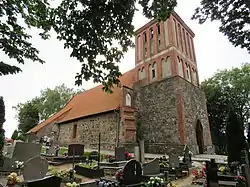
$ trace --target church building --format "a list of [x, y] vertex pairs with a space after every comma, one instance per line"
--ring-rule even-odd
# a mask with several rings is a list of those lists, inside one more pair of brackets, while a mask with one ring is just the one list
[[101, 133], [101, 149], [113, 150], [117, 146], [123, 146], [132, 151], [137, 142], [138, 137], [144, 140], [145, 152], [150, 153], [168, 153], [172, 152], [181, 153], [185, 145], [188, 145], [191, 151], [197, 154], [201, 154], [211, 148], [212, 144], [207, 112], [205, 94], [199, 87], [199, 79], [194, 44], [193, 40], [195, 35], [192, 31], [174, 11], [170, 16], [168, 20], [160, 22], [153, 20], [137, 30], [135, 38], [135, 68], [125, 73], [120, 77], [121, 87], [116, 87], [113, 94], [108, 94], [102, 91], [102, 85], [93, 88], [76, 95], [66, 104], [64, 108], [46, 120], [31, 129], [28, 133], [33, 133], [40, 137], [47, 135], [53, 134], [54, 140], [58, 142], [62, 145], [66, 145], [72, 143], [83, 143], [86, 148], [98, 148], [98, 134]]

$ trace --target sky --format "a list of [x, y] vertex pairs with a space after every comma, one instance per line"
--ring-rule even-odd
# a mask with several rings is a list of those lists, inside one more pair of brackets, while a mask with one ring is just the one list
[[[17, 127], [18, 123], [15, 117], [17, 112], [13, 109], [13, 106], [31, 99], [39, 95], [41, 90], [47, 88], [53, 88], [64, 83], [66, 86], [71, 87], [88, 89], [94, 86], [93, 82], [90, 81], [86, 82], [80, 87], [75, 86], [75, 76], [78, 71], [80, 71], [81, 64], [76, 59], [70, 58], [70, 50], [65, 50], [63, 47], [63, 43], [58, 41], [54, 32], [49, 40], [45, 41], [38, 36], [36, 31], [31, 31], [33, 37], [31, 41], [40, 52], [40, 57], [47, 62], [42, 65], [42, 64], [26, 61], [24, 65], [18, 65], [22, 68], [23, 72], [15, 75], [0, 76], [0, 97], [3, 95], [6, 109], [6, 121], [4, 124], [5, 133], [6, 137], [11, 137], [12, 133]], [[191, 17], [194, 12], [194, 10], [199, 4], [200, 0], [194, 0], [190, 1], [184, 0], [178, 0], [178, 5], [175, 10], [189, 27], [193, 30], [196, 35], [194, 41], [200, 81], [210, 77], [219, 69], [228, 69], [239, 66], [245, 62], [249, 62], [250, 57], [246, 50], [234, 47], [222, 33], [220, 33], [218, 27], [220, 23], [218, 22], [208, 22], [200, 26], [197, 21], [191, 20]], [[134, 68], [135, 51], [131, 48], [124, 56], [120, 63], [120, 69], [122, 73]], [[136, 29], [138, 29], [149, 21], [142, 14], [140, 10], [135, 14], [133, 23]], [[11, 60], [0, 51], [1, 59], [2, 60], [10, 64], [16, 64], [16, 62]]]

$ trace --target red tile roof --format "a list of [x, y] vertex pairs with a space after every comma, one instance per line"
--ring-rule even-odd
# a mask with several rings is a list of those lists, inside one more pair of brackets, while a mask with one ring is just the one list
[[[105, 93], [102, 89], [102, 85], [97, 86], [91, 89], [78, 94], [73, 97], [61, 110], [33, 128], [27, 133], [35, 132], [39, 131], [43, 127], [55, 122], [59, 123], [64, 122], [75, 119], [85, 117], [91, 115], [100, 113], [116, 109], [120, 104], [120, 98], [122, 93], [121, 88], [116, 87], [112, 90], [115, 91], [111, 94]], [[135, 73], [135, 68], [122, 75], [119, 79], [122, 86], [126, 86], [132, 88], [134, 83]]]

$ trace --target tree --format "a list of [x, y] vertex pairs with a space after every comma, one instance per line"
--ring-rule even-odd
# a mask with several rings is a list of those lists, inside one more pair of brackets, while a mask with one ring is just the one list
[[[150, 19], [166, 20], [171, 12], [177, 4], [177, 0], [131, 0], [127, 1], [121, 0], [110, 1], [106, 0], [95, 1], [69, 0], [62, 0], [60, 4], [53, 8], [48, 0], [18, 1], [5, 0], [0, 3], [0, 17], [8, 20], [0, 22], [0, 44], [1, 48], [10, 58], [14, 58], [20, 63], [24, 63], [25, 58], [42, 63], [45, 63], [38, 55], [38, 50], [32, 46], [28, 39], [32, 39], [17, 19], [22, 18], [26, 27], [32, 27], [40, 29], [42, 38], [47, 40], [49, 37], [48, 33], [52, 28], [57, 34], [57, 38], [64, 42], [64, 48], [71, 49], [71, 57], [76, 58], [82, 65], [80, 72], [76, 76], [76, 85], [82, 85], [82, 79], [87, 80], [93, 78], [94, 82], [104, 84], [104, 91], [110, 91], [114, 84], [119, 85], [118, 77], [121, 75], [117, 64], [129, 48], [133, 46], [132, 37], [134, 33], [134, 28], [132, 24], [133, 17], [136, 10], [135, 4], [138, 3], [143, 7], [143, 14]], [[249, 43], [250, 31], [246, 28], [249, 24], [249, 11], [247, 1], [243, 0], [201, 0], [201, 8], [197, 9], [193, 17], [203, 23], [209, 18], [212, 20], [220, 20], [222, 24], [220, 31], [229, 37], [229, 40], [236, 46], [240, 46], [250, 50]], [[5, 62], [0, 62], [0, 75], [4, 75], [21, 71], [19, 67], [10, 65]]]
[[230, 70], [222, 70], [218, 72], [212, 77], [206, 80], [201, 83], [201, 87], [204, 91], [206, 95], [207, 103], [208, 115], [211, 127], [211, 131], [213, 143], [222, 149], [224, 149], [226, 144], [225, 140], [225, 136], [228, 112], [229, 112], [229, 104], [232, 104], [233, 109], [236, 114], [239, 118], [240, 123], [245, 129], [249, 129], [250, 113], [249, 111], [250, 107], [250, 89], [249, 85], [250, 79], [250, 64], [244, 64], [239, 68], [233, 68]]
[[249, 30], [250, 22], [250, 10], [249, 12], [250, 6], [250, 1], [246, 0], [201, 0], [201, 7], [199, 7], [195, 10], [195, 14], [191, 18], [194, 19], [199, 20], [199, 23], [202, 24], [208, 20], [215, 21], [220, 21], [221, 24], [218, 30], [228, 37], [229, 41], [235, 46], [239, 46], [248, 50], [250, 54], [250, 28]]
[[74, 89], [66, 87], [66, 86], [67, 85], [63, 84], [59, 86], [57, 86], [53, 89], [47, 88], [41, 91], [41, 95], [36, 99], [40, 100], [38, 102], [38, 108], [41, 121], [46, 119], [63, 108], [65, 104], [69, 101], [76, 92], [75, 93]]
[[36, 98], [32, 100], [22, 104], [18, 104], [18, 105], [16, 108], [18, 115], [17, 113], [18, 125], [18, 130], [22, 133], [20, 134], [24, 134], [39, 123], [39, 117], [38, 102], [39, 102]]
[[18, 131], [16, 130], [15, 129], [11, 137], [12, 140], [17, 140], [18, 138]]
[[43, 90], [41, 90], [41, 95], [32, 99], [33, 100], [27, 101], [28, 102], [18, 104], [15, 108], [17, 112], [18, 126], [18, 130], [22, 132], [22, 135], [38, 124], [41, 120], [45, 120], [57, 112], [64, 107], [67, 102], [72, 98], [72, 96], [76, 94], [76, 92], [79, 93], [79, 90], [75, 91], [71, 88], [66, 87], [65, 84], [61, 84], [63, 85], [57, 86], [53, 89], [47, 88]]
[[247, 143], [246, 145], [246, 139], [244, 135], [244, 128], [241, 123], [236, 113], [233, 108], [234, 107], [230, 107], [230, 109], [228, 115], [226, 131], [227, 137], [227, 145], [228, 159], [228, 163], [233, 163], [231, 162], [237, 161], [241, 163], [241, 151], [243, 150], [247, 150], [248, 153]]
[[5, 136], [4, 137], [5, 130], [3, 129], [3, 125], [5, 121], [5, 107], [3, 97], [0, 97], [0, 156], [2, 159], [2, 151], [4, 146]]

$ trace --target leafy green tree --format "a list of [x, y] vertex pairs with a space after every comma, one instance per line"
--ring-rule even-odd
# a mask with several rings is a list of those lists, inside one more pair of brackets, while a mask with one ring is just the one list
[[193, 19], [199, 20], [199, 23], [202, 24], [208, 20], [213, 21], [219, 21], [221, 24], [218, 30], [224, 34], [224, 35], [228, 37], [229, 41], [235, 46], [239, 46], [246, 49], [250, 54], [250, 28], [249, 30], [250, 22], [250, 1], [246, 0], [201, 0], [200, 6], [195, 11], [195, 13], [192, 18]]
[[[105, 91], [110, 91], [114, 84], [119, 84], [118, 78], [121, 74], [117, 64], [122, 58], [124, 53], [128, 51], [129, 47], [133, 47], [132, 37], [134, 33], [134, 29], [132, 22], [136, 8], [135, 6], [137, 2], [142, 6], [144, 15], [150, 19], [155, 18], [159, 20], [166, 20], [171, 12], [177, 4], [177, 0], [135, 0], [131, 1], [117, 0], [110, 1], [106, 0], [94, 1], [70, 0], [62, 0], [59, 4], [53, 8], [49, 0], [15, 1], [9, 0], [5, 0], [0, 2], [0, 15], [1, 19], [0, 28], [0, 45], [5, 54], [23, 64], [26, 59], [43, 63], [45, 62], [38, 56], [38, 50], [29, 42], [31, 37], [27, 32], [25, 26], [31, 28], [38, 28], [43, 39], [49, 39], [48, 33], [52, 28], [57, 34], [57, 38], [64, 42], [64, 48], [71, 49], [71, 56], [79, 60], [82, 65], [81, 69], [76, 76], [76, 85], [82, 84], [82, 79], [87, 80], [93, 78], [94, 82], [103, 83]], [[198, 19], [200, 23], [204, 23], [208, 19], [215, 20], [219, 20], [221, 23], [220, 31], [225, 34], [234, 45], [243, 47], [250, 51], [249, 42], [250, 32], [247, 28], [249, 25], [249, 4], [244, 0], [201, 0], [201, 7], [197, 8], [195, 13], [192, 19]], [[0, 62], [0, 75], [4, 75], [21, 71], [19, 67], [10, 65], [5, 62]], [[19, 18], [25, 23], [24, 27]], [[101, 56], [100, 60], [96, 59]]]
[[229, 110], [229, 103], [232, 104], [234, 111], [239, 118], [240, 123], [246, 130], [250, 128], [248, 126], [250, 119], [250, 89], [249, 85], [250, 79], [250, 64], [244, 64], [239, 68], [233, 68], [230, 70], [222, 70], [218, 72], [212, 77], [206, 80], [201, 83], [201, 87], [204, 91], [207, 99], [207, 103], [208, 115], [211, 127], [211, 131], [213, 142], [218, 148], [224, 152], [226, 143], [225, 135], [227, 122], [227, 118]]
[[64, 107], [67, 102], [72, 98], [72, 96], [79, 92], [79, 90], [75, 91], [72, 89], [65, 86], [65, 84], [61, 84], [63, 85], [57, 86], [53, 89], [47, 88], [43, 90], [41, 90], [41, 95], [32, 99], [33, 100], [27, 101], [28, 102], [18, 104], [15, 108], [17, 112], [18, 126], [18, 130], [22, 132], [22, 135], [38, 124], [41, 120], [45, 120], [55, 113], [57, 112]]
[[233, 108], [231, 106], [228, 114], [226, 131], [227, 139], [227, 147], [228, 159], [228, 163], [230, 163], [236, 161], [240, 162], [241, 164], [241, 151], [244, 150], [248, 150], [246, 142], [246, 139], [244, 135], [244, 128], [242, 125], [242, 124]]
[[63, 85], [57, 86], [53, 89], [47, 88], [41, 91], [41, 95], [37, 98], [39, 100], [38, 104], [38, 108], [41, 121], [46, 119], [52, 115], [57, 112], [65, 106], [65, 105], [72, 97], [76, 93], [73, 88], [67, 88], [65, 84], [61, 84]]
[[18, 138], [18, 130], [14, 130], [14, 131], [11, 137], [12, 140], [17, 140]]
[[18, 105], [16, 108], [18, 115], [17, 113], [18, 125], [18, 130], [22, 133], [20, 134], [24, 134], [39, 123], [39, 115], [38, 104], [39, 100], [35, 99], [32, 100], [25, 103], [18, 104]]

